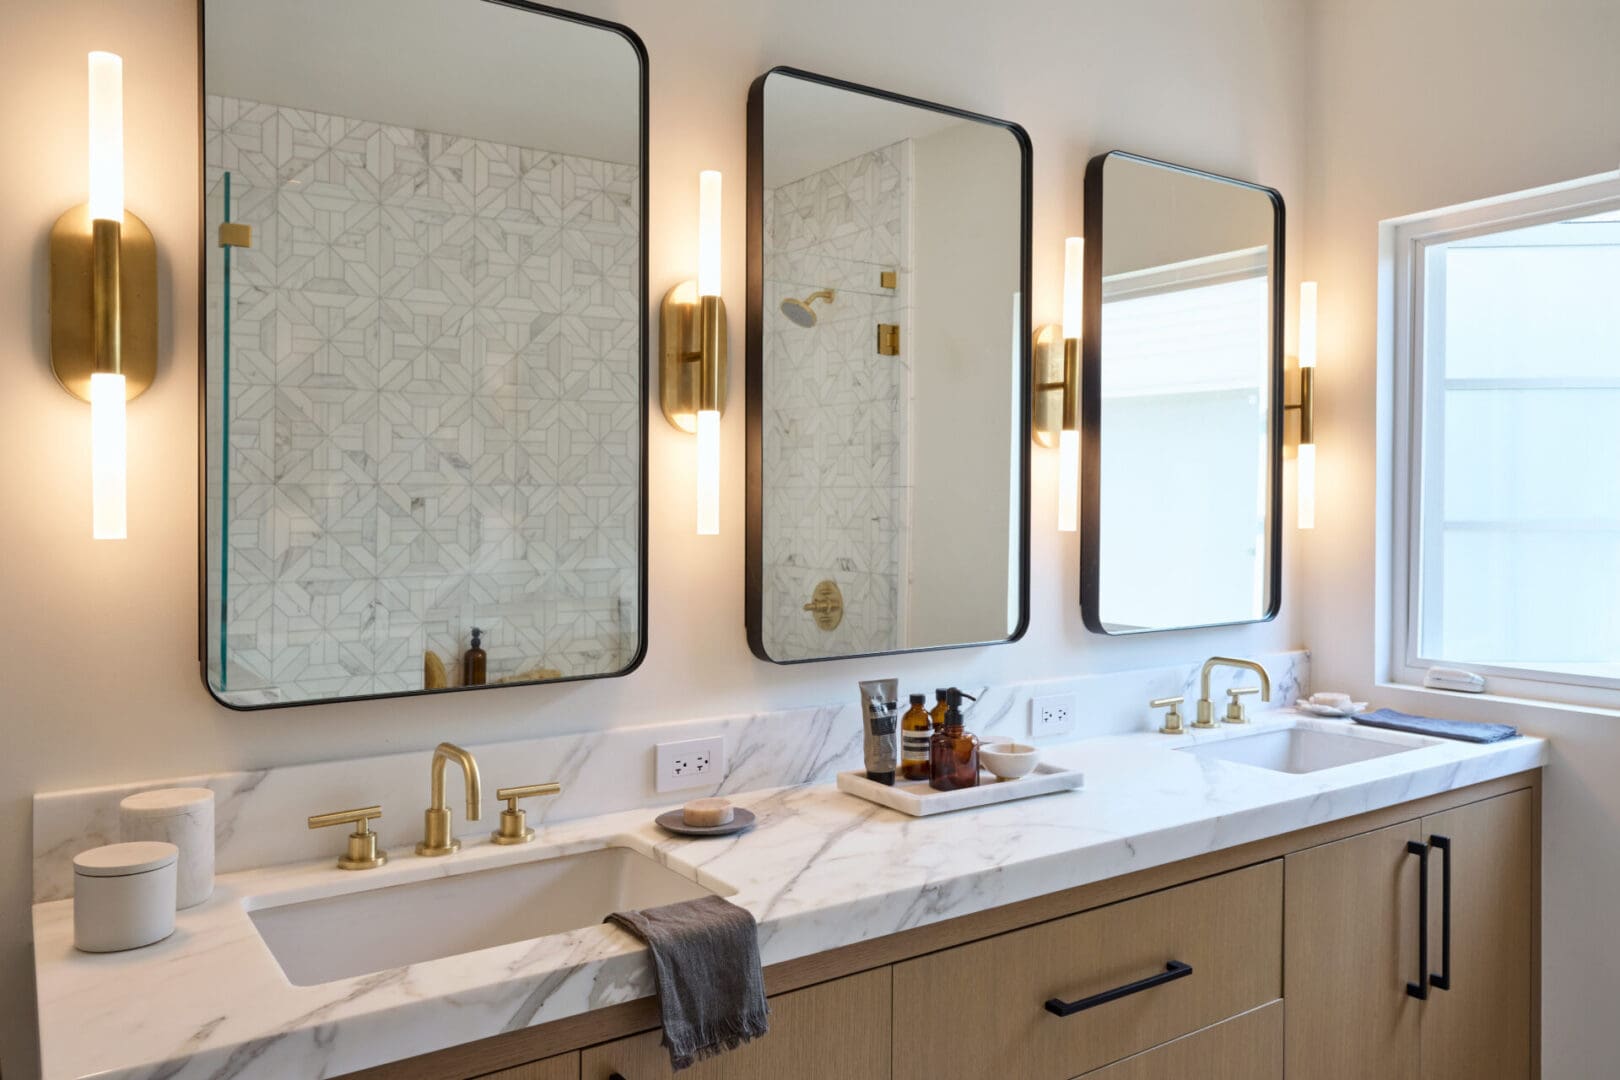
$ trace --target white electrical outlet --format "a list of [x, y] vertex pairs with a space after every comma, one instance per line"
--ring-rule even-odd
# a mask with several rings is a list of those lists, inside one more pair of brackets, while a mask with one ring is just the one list
[[1078, 712], [1077, 695], [1070, 693], [1039, 697], [1031, 699], [1030, 732], [1032, 736], [1051, 736], [1071, 733], [1074, 729]]
[[663, 792], [714, 786], [725, 774], [725, 749], [723, 736], [704, 738], [656, 744], [656, 791]]

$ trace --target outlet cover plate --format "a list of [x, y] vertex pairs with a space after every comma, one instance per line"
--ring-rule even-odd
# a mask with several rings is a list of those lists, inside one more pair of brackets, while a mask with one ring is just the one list
[[1065, 693], [1032, 698], [1030, 717], [1030, 734], [1034, 737], [1063, 735], [1072, 733], [1076, 725], [1078, 707], [1077, 694]]
[[723, 736], [703, 738], [656, 744], [656, 790], [661, 793], [696, 788], [707, 788], [715, 786], [725, 774], [725, 745]]

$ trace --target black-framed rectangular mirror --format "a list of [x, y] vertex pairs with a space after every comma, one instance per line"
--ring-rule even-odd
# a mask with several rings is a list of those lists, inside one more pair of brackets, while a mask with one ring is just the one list
[[751, 649], [763, 660], [788, 663], [1012, 641], [1023, 635], [1028, 609], [1030, 142], [1016, 124], [788, 68], [776, 68], [754, 81], [749, 97], [747, 360], [748, 465], [747, 624]]
[[201, 0], [203, 351], [200, 648], [205, 685], [226, 706], [250, 708], [626, 674], [644, 655], [646, 619], [646, 335], [647, 67], [644, 47], [626, 27], [518, 0]]
[[1085, 328], [1082, 344], [1082, 487], [1081, 600], [1085, 624], [1094, 632], [1115, 635], [1269, 620], [1278, 612], [1281, 592], [1282, 319], [1284, 204], [1274, 189], [1117, 151], [1091, 159], [1085, 177]]

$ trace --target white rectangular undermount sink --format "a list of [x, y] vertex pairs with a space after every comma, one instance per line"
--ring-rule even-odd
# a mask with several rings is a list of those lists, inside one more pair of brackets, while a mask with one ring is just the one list
[[291, 983], [308, 986], [598, 925], [611, 912], [656, 906], [714, 894], [651, 858], [622, 846], [391, 885], [342, 895], [250, 910], [249, 918]]
[[1397, 741], [1359, 731], [1353, 735], [1301, 727], [1258, 731], [1211, 742], [1182, 747], [1178, 751], [1202, 758], [1219, 760], [1281, 772], [1302, 774], [1406, 752], [1437, 744], [1437, 740], [1407, 734]]

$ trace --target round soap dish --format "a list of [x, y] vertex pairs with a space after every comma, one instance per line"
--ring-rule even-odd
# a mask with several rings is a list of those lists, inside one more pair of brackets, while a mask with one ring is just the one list
[[693, 826], [685, 824], [682, 810], [678, 808], [657, 816], [655, 822], [665, 830], [682, 836], [703, 837], [724, 836], [742, 832], [750, 828], [755, 824], [756, 816], [750, 811], [737, 806], [734, 811], [732, 820], [722, 825], [710, 826]]

